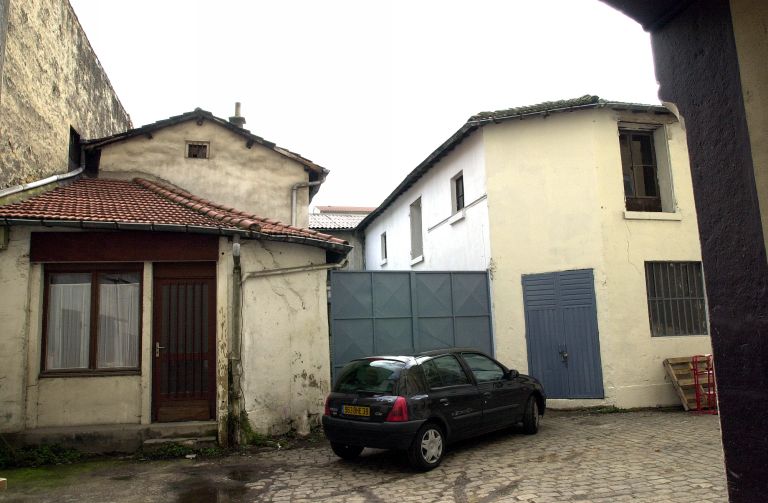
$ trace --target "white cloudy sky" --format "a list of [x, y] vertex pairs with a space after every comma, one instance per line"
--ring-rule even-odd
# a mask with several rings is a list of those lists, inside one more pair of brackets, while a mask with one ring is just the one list
[[70, 0], [135, 127], [200, 107], [225, 118], [233, 114], [235, 101], [241, 101], [248, 130], [332, 170], [312, 204], [377, 205], [408, 173], [474, 113], [591, 94], [615, 100], [658, 103], [649, 37], [635, 22], [596, 0], [477, 0], [472, 2], [448, 0], [273, 0], [269, 1], [139, 0], [120, 2], [97, 0]]

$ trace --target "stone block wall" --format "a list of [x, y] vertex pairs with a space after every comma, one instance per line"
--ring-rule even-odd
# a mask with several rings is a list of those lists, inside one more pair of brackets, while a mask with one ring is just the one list
[[102, 137], [132, 128], [129, 116], [123, 107], [90, 44], [68, 0], [10, 0], [0, 14], [6, 16], [7, 27], [4, 44], [0, 44], [0, 49], [4, 48], [0, 94], [0, 188], [37, 180], [51, 175], [68, 171], [70, 126], [84, 139]]

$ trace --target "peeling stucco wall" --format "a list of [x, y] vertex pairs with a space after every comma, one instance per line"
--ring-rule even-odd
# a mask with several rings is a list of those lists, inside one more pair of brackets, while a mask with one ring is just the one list
[[[243, 293], [242, 351], [244, 407], [253, 430], [265, 434], [279, 434], [295, 428], [299, 433], [308, 433], [310, 426], [319, 424], [325, 397], [330, 387], [330, 363], [325, 270], [319, 270], [245, 279]], [[324, 250], [299, 245], [254, 241], [245, 241], [242, 246], [243, 278], [252, 272], [272, 269], [326, 263]]]
[[[622, 407], [671, 405], [679, 403], [662, 367], [662, 359], [711, 352], [710, 336], [651, 337], [644, 269], [644, 261], [701, 261], [701, 256], [685, 134], [672, 116], [643, 116], [637, 113], [628, 118], [608, 109], [598, 109], [485, 126], [484, 131], [493, 270], [492, 290], [494, 305], [496, 354], [500, 360], [524, 372], [527, 368], [525, 321], [521, 275], [577, 269], [594, 269], [600, 347], [606, 403]], [[656, 121], [666, 122], [676, 210], [672, 220], [626, 219], [617, 121], [629, 119], [633, 122]], [[599, 401], [552, 401], [555, 406], [597, 405]]]
[[[291, 186], [296, 183], [309, 181], [309, 174], [301, 164], [257, 143], [247, 148], [245, 138], [208, 120], [198, 125], [194, 119], [153, 132], [152, 137], [140, 136], [104, 146], [102, 150], [99, 169], [101, 177], [120, 178], [143, 176], [168, 181], [200, 197], [263, 217], [273, 218], [285, 223], [291, 223]], [[297, 226], [308, 227], [308, 188], [301, 188], [297, 194]], [[209, 159], [187, 158], [185, 150], [187, 141], [209, 142]]]
[[131, 122], [90, 45], [84, 32], [67, 0], [23, 0], [9, 3], [0, 99], [0, 188], [39, 179], [68, 170], [68, 158], [70, 126], [74, 128], [83, 139], [110, 135], [131, 127]]

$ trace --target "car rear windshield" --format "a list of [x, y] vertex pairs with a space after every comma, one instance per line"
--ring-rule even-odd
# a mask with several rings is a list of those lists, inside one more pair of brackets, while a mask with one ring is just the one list
[[395, 384], [405, 364], [399, 361], [382, 359], [374, 360], [359, 360], [351, 362], [343, 368], [334, 387], [334, 391], [344, 393], [393, 394]]

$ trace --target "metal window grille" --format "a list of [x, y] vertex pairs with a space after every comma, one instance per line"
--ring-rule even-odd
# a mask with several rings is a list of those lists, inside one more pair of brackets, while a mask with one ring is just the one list
[[645, 262], [649, 314], [652, 336], [708, 335], [705, 295], [701, 262]]
[[187, 158], [208, 159], [208, 143], [187, 143]]

